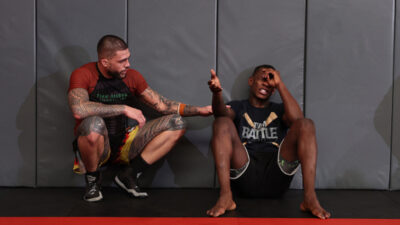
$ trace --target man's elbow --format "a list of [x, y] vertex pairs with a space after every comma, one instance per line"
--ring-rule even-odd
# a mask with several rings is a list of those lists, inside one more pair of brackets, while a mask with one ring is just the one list
[[78, 120], [84, 119], [83, 118], [83, 117], [77, 114], [73, 114], [73, 117]]
[[227, 117], [232, 118], [232, 116], [227, 109], [222, 109], [224, 110], [216, 110], [214, 111], [213, 109], [213, 112], [214, 118], [223, 117]]
[[221, 113], [217, 112], [214, 112], [213, 114], [214, 118], [222, 117], [226, 117], [226, 114]]
[[290, 128], [292, 125], [292, 124], [299, 120], [301, 120], [305, 118], [303, 114], [297, 114], [299, 115], [295, 115], [287, 116], [288, 117], [284, 118], [284, 121], [286, 121], [286, 123]]
[[87, 117], [87, 115], [86, 115], [80, 110], [74, 107], [72, 107], [71, 112], [72, 110], [72, 114], [75, 119], [79, 120], [83, 119]]
[[300, 114], [295, 116], [293, 121], [299, 120], [300, 119], [304, 119], [305, 118], [303, 114], [302, 113]]
[[167, 115], [175, 113], [175, 111], [171, 109], [168, 109], [167, 106], [163, 105], [158, 105], [153, 108], [159, 113], [163, 115]]

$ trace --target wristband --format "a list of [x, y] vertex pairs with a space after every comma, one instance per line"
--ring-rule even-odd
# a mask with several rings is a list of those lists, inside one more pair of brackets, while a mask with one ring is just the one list
[[178, 107], [178, 111], [179, 115], [183, 116], [185, 107], [186, 107], [186, 104], [181, 103], [183, 104], [180, 103]]

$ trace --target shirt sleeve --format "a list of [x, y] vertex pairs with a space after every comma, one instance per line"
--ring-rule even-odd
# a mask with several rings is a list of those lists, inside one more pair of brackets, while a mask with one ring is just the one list
[[78, 88], [83, 88], [87, 90], [89, 89], [90, 83], [89, 79], [90, 73], [87, 69], [81, 68], [79, 68], [72, 72], [70, 79], [68, 92], [73, 89]]
[[137, 96], [141, 94], [147, 87], [148, 89], [148, 85], [141, 73], [133, 69], [131, 69], [128, 71], [129, 75], [129, 82], [128, 80], [130, 90]]
[[276, 104], [276, 111], [279, 117], [282, 118], [284, 113], [284, 107], [283, 103], [280, 103]]
[[148, 85], [146, 81], [142, 75], [138, 72], [138, 75], [136, 77], [136, 82], [135, 82], [137, 85], [136, 91], [137, 93], [135, 94], [140, 95], [148, 86]]
[[279, 116], [277, 117], [280, 118], [280, 122], [283, 128], [286, 129], [288, 128], [286, 124], [285, 124], [283, 120], [283, 116], [285, 111], [284, 108], [284, 104], [282, 103], [274, 103], [274, 109], [275, 113]]

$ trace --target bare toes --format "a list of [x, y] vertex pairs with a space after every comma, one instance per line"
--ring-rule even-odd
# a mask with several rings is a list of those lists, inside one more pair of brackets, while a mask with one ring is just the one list
[[321, 219], [326, 219], [330, 218], [331, 214], [325, 210], [320, 206], [318, 202], [314, 202], [314, 204], [309, 204], [311, 205], [304, 203], [306, 202], [302, 202], [300, 205], [300, 209], [305, 212], [309, 212], [315, 216]]

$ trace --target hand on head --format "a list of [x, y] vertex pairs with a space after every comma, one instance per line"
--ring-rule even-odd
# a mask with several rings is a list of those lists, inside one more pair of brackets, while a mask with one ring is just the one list
[[272, 87], [277, 88], [280, 83], [281, 83], [280, 72], [278, 70], [274, 70], [270, 69], [271, 70], [267, 71], [267, 76], [265, 76], [266, 78], [267, 83]]

